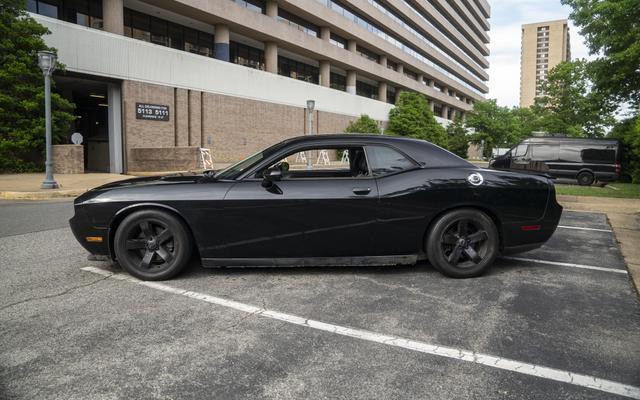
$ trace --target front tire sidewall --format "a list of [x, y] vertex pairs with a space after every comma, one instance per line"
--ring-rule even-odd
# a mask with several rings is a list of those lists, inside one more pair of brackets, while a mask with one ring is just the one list
[[[493, 221], [484, 213], [478, 210], [472, 209], [460, 209], [449, 212], [442, 216], [433, 224], [427, 237], [426, 249], [428, 258], [431, 264], [439, 271], [447, 276], [455, 278], [466, 278], [478, 276], [484, 273], [493, 263], [499, 251], [499, 238], [497, 230]], [[441, 245], [441, 238], [446, 228], [454, 222], [461, 219], [471, 220], [487, 232], [487, 252], [484, 258], [477, 264], [468, 268], [463, 268], [451, 265], [447, 260]]]
[[[165, 212], [157, 210], [142, 210], [133, 213], [125, 218], [118, 227], [114, 240], [114, 249], [117, 261], [127, 272], [136, 277], [143, 280], [153, 281], [170, 279], [180, 273], [186, 266], [190, 258], [192, 246], [187, 228], [179, 219]], [[126, 248], [127, 233], [143, 221], [155, 221], [163, 222], [173, 234], [174, 246], [174, 257], [169, 266], [159, 271], [148, 271], [140, 268], [128, 255], [128, 251]]]
[[577, 179], [578, 184], [582, 186], [590, 186], [594, 183], [595, 179], [593, 174], [589, 172], [582, 172], [578, 174]]

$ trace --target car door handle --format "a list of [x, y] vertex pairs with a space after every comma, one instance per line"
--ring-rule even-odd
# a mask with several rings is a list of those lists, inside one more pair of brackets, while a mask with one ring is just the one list
[[353, 188], [353, 193], [357, 195], [366, 195], [370, 193], [371, 192], [371, 188]]

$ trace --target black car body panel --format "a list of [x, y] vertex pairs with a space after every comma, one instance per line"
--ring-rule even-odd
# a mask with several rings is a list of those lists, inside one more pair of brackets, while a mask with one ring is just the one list
[[[221, 178], [228, 171], [215, 176], [211, 173], [131, 179], [98, 187], [75, 199], [75, 214], [69, 223], [78, 241], [92, 254], [114, 257], [112, 241], [119, 222], [132, 211], [150, 207], [161, 208], [180, 217], [188, 227], [204, 265], [292, 265], [369, 263], [378, 264], [410, 263], [424, 256], [425, 235], [433, 219], [451, 209], [470, 207], [483, 211], [494, 220], [501, 237], [500, 247], [504, 254], [541, 246], [554, 233], [562, 209], [556, 201], [553, 183], [546, 177], [479, 168], [428, 142], [383, 136], [349, 135], [318, 135], [287, 140], [263, 152], [264, 158], [252, 164], [250, 159], [233, 178]], [[406, 170], [375, 177], [348, 177], [332, 179], [293, 179], [276, 182], [275, 187], [265, 188], [259, 172], [275, 160], [293, 150], [319, 145], [341, 146], [346, 144], [364, 146], [389, 146], [411, 159], [415, 166]], [[475, 173], [482, 175], [484, 181], [478, 186], [469, 183], [468, 176]], [[87, 242], [86, 237], [103, 236], [103, 242]]]
[[592, 174], [596, 180], [603, 182], [611, 182], [617, 180], [620, 175], [621, 146], [617, 140], [573, 138], [551, 137], [536, 137], [524, 140], [503, 155], [497, 157], [490, 162], [490, 168], [519, 171], [527, 173], [543, 173], [555, 178], [576, 179], [579, 173], [587, 171]]

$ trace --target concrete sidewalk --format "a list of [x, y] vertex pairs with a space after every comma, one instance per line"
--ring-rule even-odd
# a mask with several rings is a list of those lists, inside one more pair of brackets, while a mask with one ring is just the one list
[[0, 174], [0, 199], [11, 200], [42, 200], [66, 197], [76, 197], [90, 189], [111, 182], [132, 178], [133, 176], [117, 174], [99, 173], [71, 174], [59, 174], [55, 175], [55, 179], [61, 187], [58, 189], [41, 189], [40, 185], [45, 177], [44, 173], [29, 173], [27, 174]]

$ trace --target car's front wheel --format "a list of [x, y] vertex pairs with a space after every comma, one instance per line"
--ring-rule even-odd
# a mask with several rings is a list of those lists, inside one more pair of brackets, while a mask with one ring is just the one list
[[191, 255], [192, 246], [189, 232], [182, 222], [171, 214], [158, 210], [150, 209], [135, 212], [127, 216], [121, 223], [116, 232], [114, 240], [114, 249], [117, 260], [122, 267], [133, 276], [143, 280], [164, 280], [169, 279], [181, 272], [188, 263]]
[[465, 278], [478, 276], [485, 272], [492, 264], [499, 251], [499, 236], [495, 225], [491, 218], [481, 211], [474, 209], [457, 209], [443, 215], [434, 222], [427, 236], [426, 251], [430, 263], [443, 274], [455, 278]]

